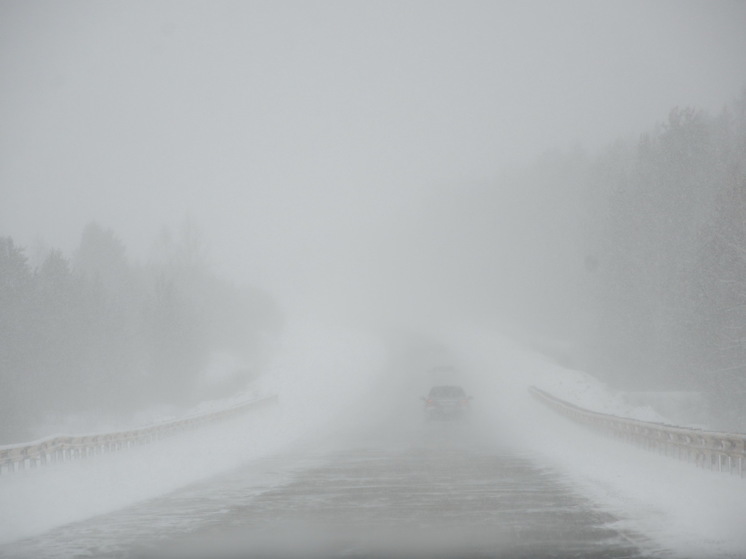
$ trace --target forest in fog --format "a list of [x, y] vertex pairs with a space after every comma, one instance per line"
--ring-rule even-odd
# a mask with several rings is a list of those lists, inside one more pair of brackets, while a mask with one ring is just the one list
[[589, 209], [585, 268], [593, 279], [590, 304], [593, 318], [587, 341], [591, 371], [602, 377], [606, 376], [626, 388], [682, 390], [702, 390], [708, 397], [712, 412], [723, 428], [746, 429], [743, 404], [746, 393], [746, 90], [737, 101], [715, 116], [692, 108], [675, 108], [661, 124], [643, 134], [635, 145], [620, 143], [590, 162], [585, 180], [592, 203]]
[[[0, 392], [0, 443], [19, 442], [40, 435], [38, 430], [63, 425], [70, 417], [81, 416], [112, 424], [150, 406], [190, 406], [210, 397], [226, 397], [225, 391], [242, 387], [260, 365], [263, 348], [282, 326], [279, 311], [270, 296], [258, 290], [238, 287], [214, 275], [206, 264], [203, 242], [195, 225], [186, 221], [176, 235], [163, 231], [152, 260], [145, 265], [129, 261], [125, 246], [113, 231], [92, 222], [84, 228], [78, 249], [70, 257], [55, 249], [42, 249], [33, 259], [9, 237], [0, 239], [0, 383], [4, 389]], [[245, 369], [223, 386], [204, 387], [204, 375], [212, 358], [222, 353], [231, 354]]]
[[714, 115], [694, 107], [673, 107], [634, 138], [623, 138], [593, 153], [580, 148], [546, 152], [531, 164], [507, 170], [489, 181], [451, 185], [422, 197], [416, 216], [380, 232], [376, 259], [358, 275], [360, 283], [371, 278], [392, 287], [379, 289], [377, 309], [399, 307], [427, 324], [436, 321], [473, 321], [501, 328], [556, 356], [565, 365], [587, 371], [616, 389], [628, 391], [693, 391], [703, 394], [714, 428], [746, 430], [742, 401], [746, 392], [746, 91]]
[[[552, 339], [562, 347], [561, 358], [568, 366], [583, 368], [620, 391], [700, 391], [705, 397], [714, 423], [711, 428], [746, 430], [743, 402], [746, 395], [746, 90], [716, 115], [691, 107], [674, 107], [635, 139], [621, 139], [597, 153], [576, 150], [546, 153], [534, 165], [511, 174], [500, 182], [473, 189], [468, 200], [460, 204], [462, 214], [477, 217], [463, 220], [470, 238], [491, 239], [470, 256], [469, 275], [480, 276], [479, 305], [489, 304], [490, 286], [501, 285], [501, 278], [513, 273], [516, 299], [506, 304], [506, 296], [492, 301], [492, 316], [509, 315], [526, 326], [530, 337]], [[507, 183], [512, 197], [521, 199], [520, 223], [498, 224], [510, 203], [505, 193]], [[498, 237], [504, 237], [521, 250], [503, 258]]]
[[[571, 348], [569, 365], [584, 369], [615, 387], [627, 390], [700, 390], [707, 398], [719, 428], [745, 429], [742, 401], [746, 395], [746, 92], [714, 116], [695, 108], [676, 108], [633, 141], [621, 140], [595, 154], [579, 150], [550, 153], [491, 182], [452, 189], [419, 209], [419, 216], [379, 233], [374, 279], [395, 287], [378, 291], [373, 307], [401, 307], [404, 297], [394, 292], [416, 294], [421, 304], [406, 311], [438, 313], [453, 321], [469, 319], [509, 325], [535, 338], [553, 339]], [[209, 270], [198, 229], [187, 221], [177, 235], [162, 234], [154, 257], [146, 264], [133, 263], [115, 232], [94, 223], [87, 225], [72, 256], [53, 249], [31, 258], [26, 247], [17, 246], [9, 236], [0, 240], [0, 382], [5, 389], [0, 393], [4, 443], [29, 437], [39, 427], [74, 413], [123, 414], [152, 404], [192, 405], [207, 395], [198, 384], [213, 355], [223, 352], [240, 356], [243, 364], [259, 367], [272, 338], [282, 330], [282, 315], [270, 294], [237, 287]]]

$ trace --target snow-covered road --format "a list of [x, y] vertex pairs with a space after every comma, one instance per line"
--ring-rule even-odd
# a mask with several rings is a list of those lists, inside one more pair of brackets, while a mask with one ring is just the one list
[[[742, 479], [709, 472], [585, 432], [529, 398], [527, 387], [535, 384], [562, 397], [600, 411], [650, 419], [650, 409], [634, 409], [589, 376], [560, 367], [493, 332], [461, 331], [436, 334], [460, 371], [456, 380], [475, 396], [473, 417], [466, 425], [424, 423], [418, 398], [432, 381], [412, 358], [387, 354], [387, 347], [374, 337], [304, 323], [293, 327], [260, 389], [279, 394], [279, 406], [149, 447], [0, 479], [0, 557], [141, 556], [156, 553], [183, 554], [185, 541], [191, 550], [226, 542], [231, 550], [256, 551], [263, 545], [283, 554], [307, 555], [312, 548], [324, 554], [363, 556], [383, 552], [402, 555], [459, 549], [502, 556], [669, 557], [745, 557], [746, 541], [741, 527], [746, 516], [746, 486]], [[294, 534], [279, 540], [277, 534]]]
[[391, 557], [587, 557], [624, 558], [649, 557], [654, 545], [642, 536], [620, 528], [619, 520], [576, 491], [560, 473], [504, 448], [478, 443], [467, 426], [438, 422], [398, 436], [390, 432], [384, 438], [361, 434], [330, 446], [318, 442], [311, 447], [255, 462], [217, 477], [124, 510], [59, 528], [47, 534], [6, 547], [6, 556], [50, 558], [89, 556], [101, 557]]
[[746, 532], [743, 528], [746, 517], [746, 479], [696, 468], [691, 464], [646, 451], [634, 446], [592, 433], [534, 402], [526, 388], [537, 386], [568, 401], [595, 411], [649, 421], [674, 423], [646, 406], [634, 407], [620, 394], [585, 373], [564, 368], [520, 344], [493, 333], [468, 330], [451, 337], [451, 343], [461, 351], [474, 373], [474, 381], [480, 392], [494, 395], [497, 405], [490, 407], [486, 424], [501, 426], [501, 433], [518, 448], [530, 453], [536, 461], [557, 469], [570, 477], [577, 490], [620, 519], [620, 524], [651, 539], [668, 556], [692, 559], [707, 558], [746, 558]]

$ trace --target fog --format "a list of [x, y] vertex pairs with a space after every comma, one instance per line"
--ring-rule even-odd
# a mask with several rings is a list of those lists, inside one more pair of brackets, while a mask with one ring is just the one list
[[[530, 399], [526, 387], [535, 384], [614, 414], [660, 420], [648, 410], [621, 405], [618, 396], [587, 375], [568, 370], [500, 335], [468, 328], [439, 333], [451, 359], [461, 366], [456, 377], [475, 397], [470, 421], [423, 424], [416, 401], [428, 388], [427, 358], [443, 357], [443, 348], [411, 339], [392, 355], [377, 337], [326, 327], [314, 321], [293, 321], [286, 330], [282, 350], [269, 366], [261, 390], [281, 395], [278, 405], [149, 445], [0, 478], [0, 552], [1, 556], [60, 558], [94, 552], [97, 556], [184, 557], [218, 556], [320, 557], [343, 556], [337, 542], [354, 541], [359, 556], [419, 557], [445, 554], [466, 555], [482, 543], [479, 517], [496, 520], [470, 495], [476, 485], [486, 499], [492, 488], [478, 485], [494, 474], [493, 486], [505, 486], [502, 521], [489, 526], [488, 553], [509, 557], [572, 557], [564, 542], [551, 540], [555, 518], [538, 514], [539, 531], [522, 515], [536, 516], [541, 508], [562, 510], [544, 482], [561, 472], [560, 483], [595, 501], [588, 523], [612, 513], [616, 518], [604, 530], [617, 530], [640, 547], [632, 557], [738, 557], [744, 550], [742, 478], [710, 472], [594, 434], [562, 420]], [[512, 501], [517, 472], [476, 466], [464, 480], [462, 460], [477, 462], [492, 454], [499, 457], [528, 456], [541, 466], [525, 503]], [[386, 463], [387, 453], [395, 457], [401, 482], [393, 487], [418, 514], [414, 525], [390, 500], [385, 477], [376, 477], [376, 464]], [[620, 552], [617, 542], [606, 536], [598, 548], [580, 548], [590, 559]], [[461, 493], [465, 493], [475, 526], [464, 524], [463, 511], [449, 515]], [[324, 478], [330, 470], [339, 518], [329, 523], [326, 502], [334, 504]], [[572, 545], [580, 532], [575, 524], [559, 525]], [[392, 523], [355, 521], [377, 510]], [[445, 468], [446, 480], [436, 484], [428, 465]], [[432, 511], [444, 511], [447, 523], [427, 525], [440, 515]], [[262, 509], [262, 500], [278, 503], [275, 510]], [[333, 470], [352, 464], [351, 476]], [[433, 498], [423, 500], [418, 488]], [[259, 500], [259, 514], [251, 507]], [[370, 500], [360, 495], [367, 488]]]
[[[316, 466], [292, 461], [321, 440], [322, 462], [362, 440], [404, 462], [449, 438], [438, 431], [423, 431], [421, 399], [436, 379], [426, 372], [434, 366], [452, 366], [480, 409], [467, 441], [495, 459], [505, 444], [567, 477], [576, 491], [661, 547], [678, 552], [702, 540], [728, 542], [723, 549], [742, 551], [744, 543], [726, 514], [743, 512], [730, 500], [710, 523], [734, 483], [702, 486], [702, 514], [682, 515], [675, 490], [650, 490], [666, 476], [644, 477], [659, 462], [635, 454], [627, 477], [612, 457], [596, 469], [552, 439], [553, 421], [526, 394], [536, 382], [600, 411], [716, 430], [746, 432], [746, 305], [743, 284], [746, 273], [746, 4], [737, 1], [395, 2], [124, 2], [0, 0], [0, 447], [65, 433], [107, 432], [161, 422], [264, 394], [279, 394], [279, 409], [169, 442], [167, 447], [51, 472], [39, 486], [68, 491], [50, 503], [31, 475], [17, 483], [0, 483], [0, 496], [30, 503], [18, 516], [6, 506], [4, 542], [129, 506], [238, 467], [277, 459], [278, 487]], [[563, 433], [580, 448], [595, 444], [568, 427]], [[209, 447], [211, 453], [186, 466], [194, 445]], [[76, 511], [58, 505], [76, 491], [81, 500]], [[183, 521], [196, 523], [217, 512], [203, 509]], [[622, 398], [665, 407], [617, 406]], [[688, 473], [675, 472], [682, 485], [695, 485]], [[625, 453], [609, 443], [608, 457]]]
[[[544, 261], [545, 223], [558, 208], [540, 203], [546, 192], [498, 184], [504, 169], [528, 164], [547, 150], [597, 149], [621, 137], [637, 137], [678, 105], [717, 111], [737, 95], [744, 82], [744, 7], [736, 2], [529, 3], [431, 2], [349, 4], [341, 2], [289, 3], [158, 3], [6, 2], [2, 3], [0, 63], [3, 77], [0, 231], [31, 251], [39, 242], [72, 252], [83, 227], [93, 219], [116, 231], [132, 254], [144, 260], [160, 230], [192, 218], [204, 232], [212, 264], [224, 275], [265, 287], [296, 304], [311, 301], [315, 307], [388, 298], [428, 298], [422, 280], [452, 268], [446, 256], [434, 269], [420, 267], [421, 253], [439, 253], [441, 248], [424, 237], [423, 220], [463, 252], [446, 204], [458, 199], [477, 182], [491, 181], [505, 191], [492, 221], [505, 224], [494, 237], [467, 240], [494, 249], [514, 278], [542, 273], [526, 261]], [[517, 234], [510, 240], [514, 225], [533, 233], [534, 243]], [[430, 295], [447, 299], [447, 289]]]

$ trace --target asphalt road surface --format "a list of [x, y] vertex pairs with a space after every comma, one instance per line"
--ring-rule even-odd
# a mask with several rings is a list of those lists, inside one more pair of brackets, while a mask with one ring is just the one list
[[236, 470], [127, 509], [57, 529], [40, 536], [0, 547], [0, 557], [27, 558], [112, 557], [152, 558], [213, 557], [402, 557], [599, 558], [616, 559], [660, 556], [641, 535], [619, 531], [615, 518], [576, 492], [571, 483], [560, 474], [511, 449], [476, 442], [462, 423], [423, 423], [421, 427], [394, 437], [345, 437], [333, 444], [305, 444], [290, 453], [256, 461]]

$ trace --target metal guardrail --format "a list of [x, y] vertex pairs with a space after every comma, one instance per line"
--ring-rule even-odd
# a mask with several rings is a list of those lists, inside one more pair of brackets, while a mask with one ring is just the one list
[[55, 463], [66, 462], [94, 455], [119, 451], [135, 446], [149, 443], [212, 423], [229, 419], [249, 411], [277, 403], [277, 396], [270, 396], [211, 413], [180, 419], [131, 430], [101, 434], [76, 436], [68, 435], [57, 436], [34, 442], [0, 447], [0, 475], [23, 470], [32, 469]]
[[576, 422], [590, 427], [597, 431], [659, 453], [693, 463], [702, 468], [735, 474], [743, 478], [746, 464], [746, 434], [716, 432], [643, 421], [590, 411], [560, 399], [536, 387], [530, 387], [529, 391], [538, 400], [560, 414]]

